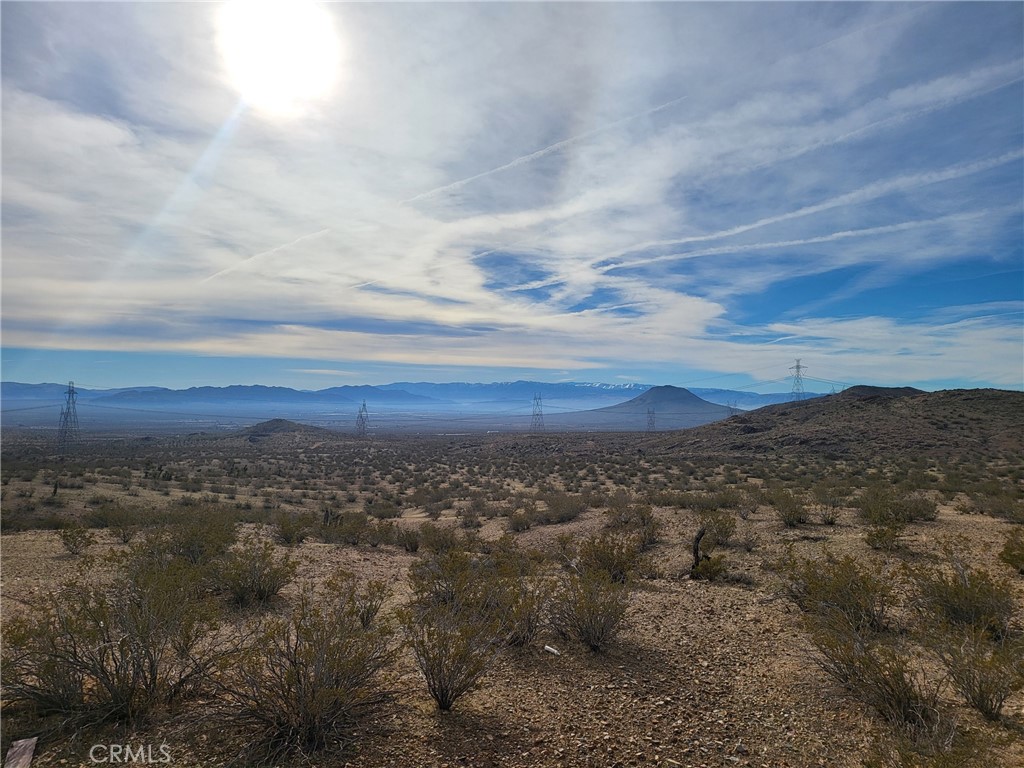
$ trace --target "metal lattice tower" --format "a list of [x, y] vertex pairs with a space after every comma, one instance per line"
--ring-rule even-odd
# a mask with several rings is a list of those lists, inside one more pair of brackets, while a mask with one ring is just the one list
[[806, 366], [802, 366], [800, 358], [795, 360], [795, 365], [789, 369], [793, 372], [793, 381], [791, 393], [794, 401], [802, 401], [804, 398], [803, 379], [802, 372], [806, 370]]
[[367, 435], [368, 425], [368, 413], [365, 400], [364, 399], [358, 412], [356, 424], [356, 436], [364, 439]]
[[652, 407], [648, 407], [647, 412], [647, 431], [648, 433], [656, 431], [655, 424], [655, 409]]
[[80, 437], [79, 425], [76, 407], [77, 394], [74, 385], [74, 381], [69, 381], [65, 403], [61, 410], [58, 437], [58, 454], [62, 457], [67, 455], [78, 444]]
[[542, 396], [538, 393], [534, 395], [533, 404], [533, 410], [531, 424], [531, 432], [543, 432], [545, 429], [543, 413]]

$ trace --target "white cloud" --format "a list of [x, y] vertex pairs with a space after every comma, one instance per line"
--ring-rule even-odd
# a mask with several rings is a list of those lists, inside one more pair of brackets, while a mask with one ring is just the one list
[[[979, 369], [1006, 384], [1007, 322], [962, 320], [930, 331], [916, 317], [872, 317], [851, 326], [830, 318], [742, 329], [733, 308], [775, 282], [849, 266], [888, 266], [849, 288], [857, 292], [937, 264], [997, 258], [1020, 206], [1003, 174], [1020, 174], [1020, 136], [991, 143], [944, 142], [942, 117], [954, 109], [967, 126], [1014, 128], [1012, 110], [993, 107], [973, 118], [976, 99], [1020, 96], [1021, 45], [952, 59], [914, 48], [907, 32], [940, 16], [943, 9], [823, 5], [818, 15], [768, 4], [744, 14], [731, 5], [332, 5], [349, 54], [338, 97], [298, 122], [274, 123], [237, 107], [215, 55], [210, 6], [138, 4], [90, 19], [77, 10], [45, 9], [48, 48], [33, 49], [31, 66], [4, 66], [4, 344], [130, 349], [423, 364], [574, 369], [642, 364], [749, 371], [771, 356], [799, 353], [813, 337], [832, 367], [895, 354], [884, 333], [924, 339], [899, 355], [901, 374], [925, 375], [930, 367], [969, 374], [958, 358], [965, 342], [994, 354]], [[935, 120], [936, 145], [923, 153], [904, 135]], [[737, 275], [718, 261], [741, 253], [762, 259]], [[89, 104], [89, 86], [101, 80], [118, 105]], [[735, 341], [736, 330], [777, 340], [769, 346]], [[532, 276], [524, 280], [503, 280], [502, 259]], [[125, 46], [96, 48], [115, 28], [127, 35]], [[75, 77], [82, 90], [65, 98], [61, 80]], [[91, 76], [81, 66], [90, 56], [104, 63]], [[849, 346], [850, 330], [864, 332], [861, 349]], [[826, 315], [837, 291], [813, 310]], [[691, 271], [676, 271], [682, 261], [700, 261]]]

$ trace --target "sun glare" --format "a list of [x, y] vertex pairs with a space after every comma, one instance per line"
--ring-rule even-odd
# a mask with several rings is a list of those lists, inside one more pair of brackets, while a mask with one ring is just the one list
[[340, 61], [340, 46], [330, 14], [319, 4], [306, 0], [232, 0], [221, 8], [217, 22], [217, 42], [229, 79], [247, 105], [276, 116], [294, 116], [302, 112], [304, 106], [327, 95], [337, 80]]

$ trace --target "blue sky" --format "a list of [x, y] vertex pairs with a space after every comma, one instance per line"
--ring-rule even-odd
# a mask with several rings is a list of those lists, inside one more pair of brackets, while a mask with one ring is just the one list
[[[784, 377], [796, 357], [822, 380], [883, 385], [1024, 387], [1024, 6], [1018, 3], [697, 3], [337, 4], [323, 6], [338, 44], [336, 57], [293, 87], [297, 93], [329, 68], [328, 90], [292, 97], [287, 110], [271, 110], [225, 60], [222, 7], [206, 3], [4, 3], [2, 15], [3, 141], [2, 378], [21, 382], [77, 380], [88, 386], [269, 384], [311, 388], [402, 380], [570, 380], [734, 387]], [[278, 65], [270, 39], [259, 61]]]

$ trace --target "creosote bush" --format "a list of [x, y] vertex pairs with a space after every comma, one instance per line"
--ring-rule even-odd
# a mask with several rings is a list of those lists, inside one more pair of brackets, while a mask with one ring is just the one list
[[587, 538], [579, 545], [577, 555], [577, 568], [582, 572], [599, 571], [605, 573], [611, 581], [620, 584], [626, 583], [638, 565], [641, 556], [639, 543], [634, 537], [627, 538], [606, 534]]
[[790, 528], [805, 524], [811, 520], [805, 504], [786, 488], [775, 488], [770, 494], [770, 503], [775, 509], [780, 520], [786, 528]]
[[147, 719], [152, 713], [198, 693], [218, 654], [208, 641], [217, 619], [214, 605], [199, 596], [200, 574], [183, 560], [148, 560], [148, 554], [138, 551], [131, 555], [147, 561], [145, 566], [129, 563], [107, 588], [71, 584], [52, 594], [28, 615], [5, 621], [4, 663], [3, 667], [5, 699], [33, 704], [41, 714], [60, 714], [68, 724], [79, 725], [110, 721], [138, 722]]
[[[264, 617], [249, 624], [241, 641], [220, 666], [219, 674], [214, 678], [219, 695], [214, 705], [220, 719], [253, 737], [258, 745], [271, 757], [290, 752], [312, 752], [338, 741], [344, 742], [347, 732], [362, 718], [384, 702], [388, 694], [379, 678], [394, 656], [391, 633], [385, 624], [364, 629], [354, 591], [346, 588], [323, 595], [315, 594], [310, 584], [301, 587], [290, 617]], [[341, 583], [336, 581], [332, 586], [336, 590]]]
[[789, 550], [780, 564], [780, 570], [785, 580], [786, 595], [805, 612], [818, 615], [841, 614], [858, 631], [869, 629], [878, 631], [885, 628], [893, 593], [892, 581], [881, 574], [875, 574], [852, 555], [837, 556], [826, 550], [822, 559], [804, 559], [796, 557]]
[[594, 652], [602, 651], [619, 631], [628, 606], [628, 591], [626, 587], [613, 581], [605, 571], [596, 569], [570, 574], [563, 580], [552, 601], [550, 620], [555, 631], [565, 638], [575, 639]]
[[1019, 638], [1003, 638], [993, 641], [986, 631], [972, 626], [960, 627], [947, 627], [931, 636], [930, 646], [946, 668], [952, 685], [965, 701], [989, 720], [998, 720], [1007, 697], [1024, 688], [1024, 642]]
[[705, 535], [701, 542], [702, 551], [710, 555], [713, 550], [720, 547], [727, 547], [731, 544], [736, 531], [737, 524], [735, 516], [731, 512], [716, 509], [703, 511], [698, 514], [698, 526], [705, 528]]
[[984, 569], [970, 567], [963, 552], [964, 542], [946, 544], [944, 548], [945, 562], [938, 567], [922, 566], [908, 570], [917, 592], [915, 606], [933, 622], [974, 627], [997, 639], [1007, 636], [1014, 609], [1012, 588], [1006, 581], [994, 576]]
[[228, 594], [235, 605], [243, 608], [253, 604], [264, 604], [279, 593], [294, 577], [298, 564], [287, 554], [279, 558], [275, 557], [274, 545], [269, 541], [250, 535], [224, 557], [215, 567], [215, 584]]
[[873, 708], [881, 717], [901, 730], [915, 742], [930, 743], [952, 737], [953, 726], [942, 714], [938, 706], [941, 684], [929, 684], [922, 673], [914, 667], [909, 652], [898, 646], [880, 643], [878, 635], [857, 629], [847, 616], [836, 610], [810, 617], [808, 624], [812, 641], [818, 652], [817, 662], [821, 668], [849, 691], [853, 697]]
[[305, 513], [295, 514], [279, 509], [274, 516], [274, 522], [276, 526], [276, 537], [279, 543], [289, 547], [298, 546], [312, 533], [315, 523], [314, 519], [311, 514]]
[[72, 523], [61, 528], [56, 531], [57, 535], [66, 551], [70, 554], [75, 556], [83, 554], [87, 549], [96, 543], [95, 535], [89, 530], [77, 523]]

